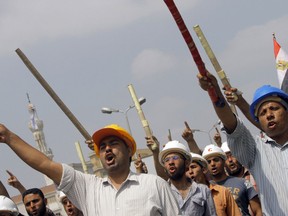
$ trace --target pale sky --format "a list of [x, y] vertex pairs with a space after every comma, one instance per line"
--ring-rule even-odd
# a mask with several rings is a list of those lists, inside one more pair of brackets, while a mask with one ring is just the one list
[[[44, 131], [48, 147], [52, 149], [55, 161], [67, 163], [79, 162], [74, 143], [79, 140], [86, 159], [91, 151], [85, 146], [83, 137], [29, 71], [15, 52], [18, 47], [22, 50], [42, 75], [90, 134], [108, 124], [115, 123], [127, 128], [124, 114], [118, 113], [109, 115], [100, 113], [103, 106], [124, 110], [134, 103], [126, 86], [132, 82], [138, 97], [145, 97], [147, 101], [142, 107], [146, 117], [154, 133], [162, 144], [166, 143], [169, 128], [173, 138], [185, 143], [181, 136], [186, 120], [192, 128], [209, 131], [217, 120], [207, 93], [201, 90], [196, 77], [197, 69], [186, 45], [168, 9], [163, 1], [147, 0], [137, 1], [133, 0], [85, 1], [68, 0], [64, 1], [49, 0], [39, 1], [32, 0], [20, 1], [13, 0], [0, 2], [0, 39], [1, 43], [0, 56], [2, 101], [1, 102], [1, 122], [29, 143], [35, 146], [32, 134], [27, 126], [30, 118], [27, 108], [28, 101], [25, 93], [29, 93], [31, 101], [36, 107], [40, 119], [44, 121]], [[202, 1], [174, 0], [189, 30], [207, 67], [212, 73], [216, 74], [193, 29], [194, 25], [199, 24], [224, 70], [229, 77], [232, 85], [244, 92], [244, 96], [250, 103], [255, 89], [264, 84], [278, 85], [273, 48], [272, 33], [276, 34], [277, 42], [288, 52], [287, 8], [288, 4], [287, 0], [263, 1], [258, 0], [252, 1]], [[20, 179], [27, 188], [44, 186], [44, 176], [26, 165], [3, 143], [0, 148], [0, 179], [5, 183], [8, 177], [5, 170], [10, 170]], [[127, 112], [132, 131], [139, 148], [145, 148], [144, 132], [135, 108]], [[201, 147], [211, 143], [207, 133], [195, 132], [195, 138]], [[6, 186], [11, 195], [18, 194], [16, 190]], [[152, 162], [148, 159], [148, 168], [153, 173]], [[258, 132], [248, 122], [247, 124], [254, 133]], [[211, 136], [216, 131], [211, 130]]]

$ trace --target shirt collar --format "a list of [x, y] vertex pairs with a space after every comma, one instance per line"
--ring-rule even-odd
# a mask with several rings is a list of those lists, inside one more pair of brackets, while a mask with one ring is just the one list
[[262, 132], [260, 138], [261, 136], [262, 141], [267, 144], [273, 145], [279, 147], [281, 149], [282, 149], [288, 146], [288, 141], [283, 145], [278, 144], [277, 142], [268, 136], [267, 137], [266, 133]]
[[[139, 178], [138, 174], [135, 173], [130, 170], [130, 171], [126, 179], [122, 184], [123, 184], [128, 181], [132, 181], [139, 182]], [[104, 176], [106, 177], [103, 177], [103, 182], [102, 180], [103, 185], [112, 185], [111, 181], [108, 176]]]

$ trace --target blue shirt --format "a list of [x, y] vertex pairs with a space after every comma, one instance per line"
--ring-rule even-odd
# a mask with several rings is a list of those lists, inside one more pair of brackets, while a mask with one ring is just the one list
[[183, 199], [177, 188], [170, 182], [170, 185], [173, 193], [180, 207], [181, 215], [186, 216], [217, 216], [215, 207], [213, 199], [211, 193], [210, 189], [205, 185], [201, 184], [197, 184], [196, 182], [192, 181], [192, 182], [188, 195]]

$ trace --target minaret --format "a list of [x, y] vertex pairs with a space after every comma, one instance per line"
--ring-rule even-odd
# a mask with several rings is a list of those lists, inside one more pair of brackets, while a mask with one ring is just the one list
[[[29, 102], [28, 106], [28, 110], [30, 114], [30, 118], [29, 125], [28, 123], [29, 128], [33, 134], [34, 139], [37, 145], [37, 149], [43, 153], [49, 158], [50, 158], [52, 161], [54, 156], [51, 149], [47, 147], [43, 130], [44, 125], [42, 120], [39, 119], [37, 114], [35, 106], [31, 103], [29, 97], [28, 92], [27, 94], [28, 102]], [[53, 181], [45, 175], [45, 179], [46, 185], [50, 185], [53, 184]]]

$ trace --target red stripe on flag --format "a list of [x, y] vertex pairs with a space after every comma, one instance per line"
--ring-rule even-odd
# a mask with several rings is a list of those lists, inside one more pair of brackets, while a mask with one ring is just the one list
[[281, 47], [277, 42], [275, 38], [273, 38], [274, 48], [274, 55], [276, 59], [278, 54], [278, 53]]

